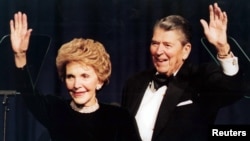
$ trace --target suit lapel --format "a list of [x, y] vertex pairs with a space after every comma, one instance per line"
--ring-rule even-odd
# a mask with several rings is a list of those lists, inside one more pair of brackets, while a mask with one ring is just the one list
[[136, 115], [137, 112], [139, 108], [141, 102], [143, 98], [145, 92], [148, 86], [149, 82], [141, 84], [141, 87], [137, 89], [140, 90], [137, 95], [136, 100], [134, 100], [132, 111], [132, 115]]
[[188, 82], [183, 80], [188, 77], [187, 71], [188, 67], [184, 67], [183, 65], [183, 68], [179, 71], [177, 76], [170, 82], [168, 88], [164, 97], [161, 104], [156, 121], [154, 131], [152, 140], [153, 139], [157, 137], [157, 136], [161, 131], [161, 130], [167, 126], [167, 123], [172, 112], [175, 108], [178, 103], [180, 98], [184, 93], [185, 86], [186, 88], [188, 84]]
[[153, 75], [155, 74], [155, 70], [152, 70], [148, 72], [147, 71], [148, 75], [144, 75], [146, 76], [141, 78], [143, 79], [139, 80], [139, 82], [143, 82], [138, 85], [137, 86], [135, 92], [136, 90], [136, 94], [134, 95], [136, 95], [135, 99], [137, 100], [130, 100], [133, 101], [132, 106], [133, 104], [132, 109], [132, 114], [135, 115], [136, 115], [137, 112], [139, 108], [141, 102], [143, 98], [145, 92], [149, 84], [152, 79]]

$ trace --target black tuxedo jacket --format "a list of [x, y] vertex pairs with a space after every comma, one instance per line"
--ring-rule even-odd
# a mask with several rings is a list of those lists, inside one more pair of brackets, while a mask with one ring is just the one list
[[[239, 80], [238, 74], [230, 77], [223, 74], [222, 70], [219, 65], [207, 64], [200, 66], [196, 66], [186, 62], [181, 68], [174, 78], [169, 84], [165, 95], [162, 101], [156, 121], [152, 138], [152, 141], [200, 141], [207, 140], [208, 136], [211, 134], [210, 127], [214, 122], [217, 113], [220, 107], [231, 103], [242, 97], [242, 93], [239, 90]], [[142, 100], [144, 94], [156, 71], [155, 69], [150, 70], [139, 73], [128, 79], [123, 89], [122, 105], [128, 109], [133, 116], [135, 116]]]

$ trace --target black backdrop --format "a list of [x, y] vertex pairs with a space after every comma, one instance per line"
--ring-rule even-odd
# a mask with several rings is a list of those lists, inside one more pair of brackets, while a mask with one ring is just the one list
[[[227, 12], [229, 20], [228, 30], [228, 34], [236, 39], [247, 54], [250, 54], [250, 45], [249, 41], [250, 35], [250, 0], [164, 0], [0, 0], [0, 37], [3, 37], [9, 33], [9, 22], [15, 12], [20, 11], [24, 12], [28, 15], [29, 27], [33, 29], [32, 36], [36, 37], [40, 35], [49, 37], [51, 42], [44, 45], [40, 44], [41, 40], [34, 39], [35, 44], [31, 48], [39, 48], [41, 52], [34, 51], [31, 53], [40, 55], [32, 55], [31, 59], [38, 60], [34, 62], [36, 71], [33, 79], [37, 82], [36, 87], [45, 94], [51, 94], [67, 96], [64, 86], [58, 80], [55, 68], [55, 62], [56, 52], [60, 45], [74, 38], [82, 37], [85, 38], [92, 38], [103, 43], [111, 56], [112, 65], [112, 74], [110, 82], [98, 95], [100, 101], [110, 103], [120, 104], [121, 98], [121, 91], [123, 83], [127, 77], [134, 73], [146, 68], [151, 67], [151, 62], [149, 54], [149, 44], [152, 26], [156, 20], [164, 16], [172, 14], [179, 14], [187, 18], [192, 23], [193, 27], [194, 37], [192, 41], [193, 45], [191, 56], [191, 60], [197, 63], [211, 60], [210, 56], [203, 47], [200, 40], [203, 35], [202, 27], [199, 22], [200, 18], [208, 19], [208, 5], [216, 2]], [[36, 121], [25, 107], [19, 95], [14, 96], [9, 96], [9, 101], [6, 122], [4, 119], [4, 105], [0, 105], [0, 141], [4, 134], [4, 121], [6, 124], [6, 141], [46, 141], [47, 134], [46, 129]], [[250, 102], [247, 96], [238, 102], [222, 109], [219, 114], [216, 123], [221, 124], [250, 124], [250, 112], [248, 109]], [[4, 55], [11, 55], [11, 51], [1, 51], [5, 46], [1, 46], [0, 53], [0, 65], [1, 70], [0, 79], [1, 89], [7, 89], [12, 88], [11, 77], [11, 72], [4, 63], [8, 62], [11, 63]], [[1, 95], [0, 100], [3, 100], [4, 95]], [[248, 61], [243, 65], [248, 66]]]

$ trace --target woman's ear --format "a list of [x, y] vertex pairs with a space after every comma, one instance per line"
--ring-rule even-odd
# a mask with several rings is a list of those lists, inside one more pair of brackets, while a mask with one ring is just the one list
[[102, 88], [103, 84], [104, 83], [98, 83], [96, 87], [96, 90], [100, 90]]

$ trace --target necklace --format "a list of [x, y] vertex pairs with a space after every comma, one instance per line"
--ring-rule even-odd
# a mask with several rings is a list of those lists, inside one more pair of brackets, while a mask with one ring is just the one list
[[76, 105], [72, 100], [70, 104], [70, 105], [73, 110], [81, 113], [92, 113], [99, 109], [99, 105], [97, 100], [96, 98], [96, 103], [94, 105], [85, 107], [84, 106], [80, 107]]

